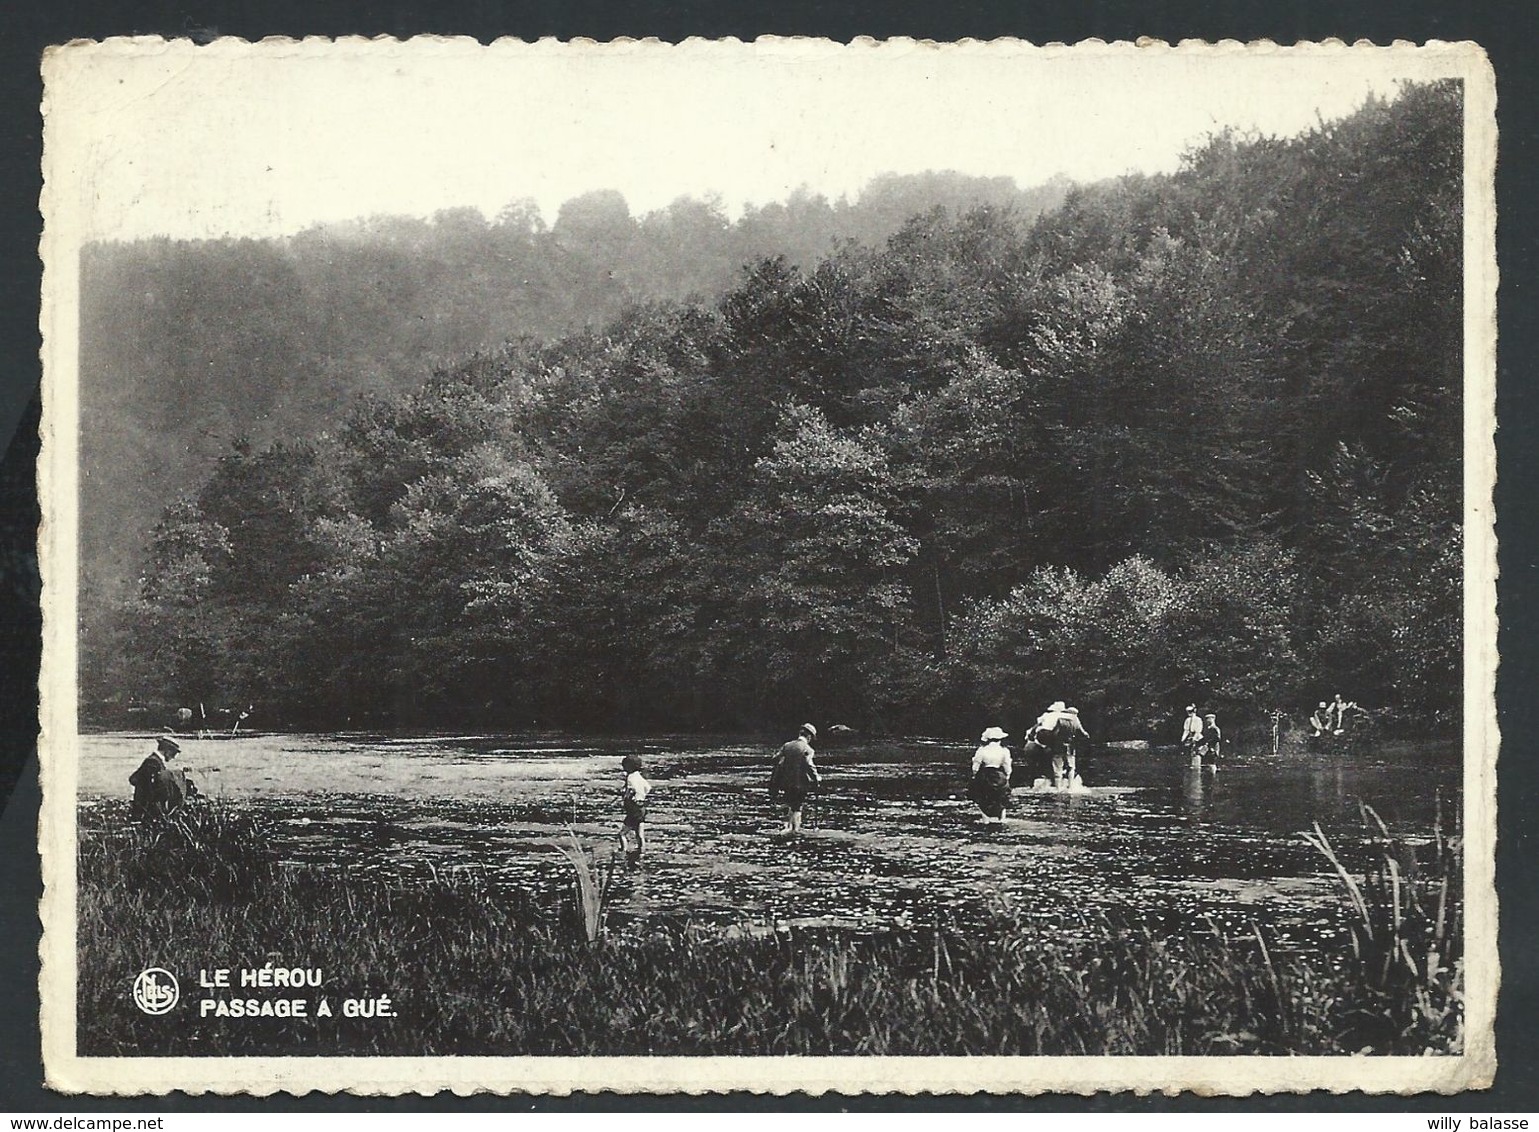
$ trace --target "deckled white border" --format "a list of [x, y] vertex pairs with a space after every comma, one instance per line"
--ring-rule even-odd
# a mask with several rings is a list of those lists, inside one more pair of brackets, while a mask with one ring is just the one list
[[[44, 798], [39, 838], [43, 864], [41, 1018], [47, 1084], [58, 1091], [115, 1094], [329, 1092], [384, 1094], [492, 1091], [563, 1095], [583, 1091], [699, 1093], [738, 1090], [773, 1093], [1017, 1093], [1123, 1091], [1236, 1095], [1290, 1091], [1450, 1092], [1490, 1086], [1495, 1069], [1494, 1020], [1498, 981], [1496, 896], [1494, 887], [1496, 722], [1495, 361], [1495, 84], [1486, 54], [1474, 43], [1306, 44], [1157, 42], [1036, 46], [1017, 40], [947, 44], [860, 39], [849, 45], [810, 39], [689, 40], [678, 46], [629, 39], [609, 43], [501, 40], [488, 47], [467, 38], [218, 40], [208, 46], [139, 36], [52, 48], [44, 59], [43, 331], [44, 405], [38, 476], [44, 516], [39, 538], [44, 613], [40, 755]], [[728, 65], [748, 53], [828, 61], [854, 51], [889, 57], [931, 50], [1034, 65], [1069, 55], [1114, 61], [1147, 52], [1176, 52], [1198, 61], [1223, 55], [1296, 56], [1321, 53], [1394, 52], [1405, 61], [1407, 77], [1458, 77], [1465, 82], [1465, 591], [1465, 790], [1468, 1051], [1460, 1057], [1040, 1058], [1015, 1057], [203, 1058], [93, 1058], [76, 1056], [76, 685], [78, 257], [83, 219], [73, 208], [74, 177], [92, 125], [48, 114], [54, 91], [90, 80], [91, 65], [107, 55], [144, 54], [388, 59], [401, 53], [448, 62], [469, 52], [494, 52], [512, 65], [543, 55], [655, 52]]]

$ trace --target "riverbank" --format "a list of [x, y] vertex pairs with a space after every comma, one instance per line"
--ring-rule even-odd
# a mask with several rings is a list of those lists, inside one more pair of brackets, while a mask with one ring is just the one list
[[[635, 925], [587, 942], [572, 898], [542, 899], [473, 870], [454, 870], [411, 885], [355, 871], [286, 866], [272, 853], [270, 830], [239, 806], [207, 804], [184, 822], [153, 829], [124, 828], [120, 806], [96, 807], [81, 824], [79, 864], [79, 1047], [82, 1055], [918, 1054], [1125, 1055], [1308, 1054], [1457, 1052], [1462, 1036], [1457, 888], [1449, 888], [1451, 856], [1441, 852], [1402, 887], [1431, 899], [1441, 890], [1439, 936], [1413, 939], [1409, 972], [1359, 942], [1355, 954], [1279, 955], [1262, 929], [1235, 935], [1201, 924], [1173, 933], [1136, 916], [1088, 916], [1080, 931], [1066, 938], [1000, 905], [983, 926], [878, 932], [698, 929], [687, 923]], [[128, 993], [140, 970], [163, 967], [179, 980], [182, 1000], [164, 1016], [145, 1016]], [[321, 971], [319, 988], [240, 987], [240, 972], [268, 966]], [[305, 1017], [229, 1017], [229, 1003], [303, 999]], [[391, 1000], [384, 1017], [348, 1017], [343, 1003], [375, 1003]], [[1374, 916], [1372, 870], [1357, 879], [1367, 916]], [[231, 988], [202, 987], [229, 970]], [[1441, 950], [1428, 967], [1428, 942]], [[323, 998], [332, 1016], [316, 1017]]]

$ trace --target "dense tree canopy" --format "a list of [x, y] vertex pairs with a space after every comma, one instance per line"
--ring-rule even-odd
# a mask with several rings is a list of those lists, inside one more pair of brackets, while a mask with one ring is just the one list
[[259, 446], [338, 427], [356, 395], [396, 397], [417, 388], [426, 372], [522, 336], [544, 340], [613, 322], [630, 305], [661, 300], [714, 302], [737, 283], [742, 264], [775, 255], [810, 268], [846, 239], [879, 245], [911, 215], [941, 204], [960, 209], [987, 202], [1030, 218], [1062, 201], [1068, 187], [1062, 180], [1023, 190], [1011, 180], [932, 174], [880, 177], [853, 200], [834, 201], [801, 190], [784, 202], [751, 208], [730, 223], [718, 201], [683, 198], [657, 212], [635, 217], [618, 191], [593, 192], [566, 202], [548, 229], [532, 201], [513, 201], [492, 221], [471, 208], [446, 209], [429, 218], [383, 217], [319, 226], [286, 239], [152, 240], [88, 245], [83, 254], [81, 343], [83, 612], [90, 630], [98, 613], [136, 574], [145, 539], [163, 509], [209, 475], [219, 456], [238, 438]]
[[[578, 333], [554, 333], [467, 297], [520, 287], [533, 271], [603, 271], [593, 247], [624, 245], [628, 269], [654, 275], [659, 247], [687, 244], [691, 290], [724, 270], [710, 206], [685, 204], [636, 222], [616, 195], [571, 202], [547, 236], [520, 211], [489, 227], [477, 217], [438, 218], [491, 247], [535, 247], [518, 266], [455, 279], [468, 296], [445, 315], [483, 319], [488, 341], [411, 392], [381, 391], [325, 433], [231, 451], [197, 495], [168, 510], [155, 532], [121, 655], [89, 664], [86, 698], [130, 694], [163, 702], [263, 700], [273, 718], [318, 722], [723, 727], [815, 716], [872, 728], [937, 730], [993, 718], [1018, 727], [1051, 699], [1068, 697], [1111, 732], [1138, 734], [1191, 698], [1252, 716], [1339, 690], [1416, 718], [1449, 714], [1459, 701], [1462, 375], [1460, 87], [1420, 85], [1291, 140], [1218, 136], [1190, 154], [1180, 172], [1069, 190], [1061, 206], [1035, 216], [1005, 197], [975, 207], [910, 209], [896, 231], [812, 257], [743, 257], [737, 285], [718, 298], [652, 297]], [[232, 373], [251, 372], [255, 400], [315, 397], [299, 374], [260, 378], [257, 359], [226, 343]], [[362, 337], [411, 302], [383, 295], [350, 328]], [[805, 198], [746, 217], [734, 231], [784, 227]], [[295, 269], [252, 249], [254, 288]]]

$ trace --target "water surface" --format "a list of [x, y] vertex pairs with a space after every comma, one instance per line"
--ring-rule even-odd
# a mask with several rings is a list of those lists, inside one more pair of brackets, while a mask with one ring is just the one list
[[[1262, 921], [1282, 946], [1308, 948], [1339, 933], [1341, 904], [1326, 863], [1302, 838], [1314, 821], [1345, 843], [1360, 835], [1359, 801], [1371, 803], [1398, 833], [1424, 834], [1459, 806], [1459, 752], [1455, 746], [1392, 744], [1346, 758], [1301, 751], [1238, 752], [1217, 771], [1192, 769], [1173, 753], [1107, 750], [1090, 756], [1080, 766], [1089, 790], [1071, 793], [1018, 788], [1005, 826], [982, 826], [964, 793], [972, 745], [917, 741], [855, 744], [819, 752], [825, 788], [809, 809], [807, 836], [793, 843], [772, 836], [781, 823], [766, 794], [771, 745], [688, 739], [582, 740], [499, 736], [260, 735], [226, 740], [185, 740], [181, 760], [206, 793], [260, 809], [274, 821], [286, 860], [411, 878], [464, 867], [558, 899], [570, 883], [569, 869], [554, 847], [572, 828], [607, 869], [620, 816], [621, 755], [640, 754], [651, 782], [648, 861], [641, 870], [616, 864], [614, 924], [664, 917], [746, 931], [787, 921], [876, 930], [894, 924], [961, 924], [1001, 902], [1060, 931], [1072, 931], [1090, 915], [1132, 910], [1178, 926], [1239, 932]], [[110, 734], [81, 737], [81, 805], [128, 794], [127, 777], [154, 743], [144, 735]]]

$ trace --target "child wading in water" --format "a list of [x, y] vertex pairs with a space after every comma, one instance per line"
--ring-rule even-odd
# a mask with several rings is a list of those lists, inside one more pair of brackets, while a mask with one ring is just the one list
[[[625, 816], [619, 836], [620, 851], [626, 852], [628, 862], [634, 864], [640, 862], [645, 846], [646, 800], [652, 787], [642, 773], [643, 765], [640, 759], [633, 755], [626, 755], [622, 761], [622, 768], [626, 775], [622, 794]], [[635, 848], [629, 851], [627, 833], [634, 833]]]

